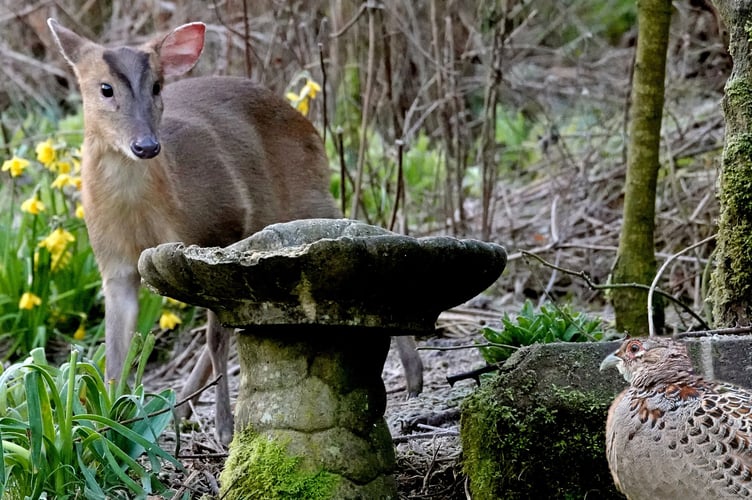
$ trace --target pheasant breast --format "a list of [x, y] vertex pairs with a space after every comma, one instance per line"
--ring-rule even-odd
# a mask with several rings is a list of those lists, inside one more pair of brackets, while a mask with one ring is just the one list
[[606, 447], [608, 463], [616, 485], [630, 500], [752, 498], [752, 391], [726, 383], [707, 380], [695, 374], [685, 346], [677, 341], [652, 338], [632, 338], [624, 341], [619, 349], [605, 358], [599, 368], [616, 367], [630, 385], [613, 402], [609, 410], [606, 427]]

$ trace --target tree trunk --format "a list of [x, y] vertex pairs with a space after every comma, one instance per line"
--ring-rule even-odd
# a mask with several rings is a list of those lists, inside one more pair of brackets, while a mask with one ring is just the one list
[[[629, 133], [623, 224], [613, 276], [613, 283], [651, 283], [656, 269], [654, 250], [655, 206], [656, 185], [659, 167], [660, 130], [664, 100], [664, 85], [666, 56], [671, 15], [671, 0], [641, 0], [637, 2], [638, 12], [638, 38], [631, 98], [632, 105]], [[648, 333], [647, 294], [645, 290], [633, 288], [614, 288], [613, 299], [617, 328], [633, 335], [643, 335]], [[656, 329], [662, 329], [662, 309], [659, 303], [653, 313]]]
[[726, 125], [719, 198], [721, 209], [720, 213], [716, 255], [716, 268], [712, 276], [710, 297], [713, 304], [714, 324], [721, 326], [749, 325], [752, 312], [752, 134], [752, 61], [749, 27], [752, 23], [752, 2], [748, 0], [714, 0], [715, 4], [722, 20], [729, 31], [729, 51], [733, 60], [733, 70], [725, 88], [725, 95], [722, 102]]

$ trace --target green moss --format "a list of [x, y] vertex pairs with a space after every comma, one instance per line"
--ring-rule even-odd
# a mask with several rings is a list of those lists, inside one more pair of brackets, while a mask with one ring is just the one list
[[[463, 406], [461, 427], [465, 470], [469, 477], [473, 499], [562, 498], [621, 498], [614, 488], [605, 456], [605, 419], [613, 394], [598, 394], [554, 386], [529, 392], [518, 385], [514, 388], [509, 387], [502, 374], [493, 382], [482, 387], [467, 399]], [[523, 380], [523, 386], [530, 390], [534, 385]], [[530, 373], [531, 380], [536, 376]]]
[[717, 240], [717, 264], [712, 277], [712, 295], [714, 323], [724, 325], [742, 323], [752, 315], [749, 306], [749, 296], [752, 280], [752, 258], [748, 250], [752, 244], [752, 164], [752, 135], [748, 132], [752, 117], [749, 106], [752, 102], [752, 87], [747, 78], [735, 78], [727, 83], [723, 104], [726, 123], [726, 143], [723, 156], [723, 166], [719, 194], [721, 209], [719, 220], [719, 232]]
[[288, 456], [284, 444], [256, 433], [249, 427], [237, 433], [230, 446], [230, 454], [220, 477], [222, 499], [239, 500], [253, 498], [262, 498], [270, 500], [307, 500], [330, 499], [340, 479], [337, 475], [324, 471], [310, 471], [300, 470], [301, 457]]

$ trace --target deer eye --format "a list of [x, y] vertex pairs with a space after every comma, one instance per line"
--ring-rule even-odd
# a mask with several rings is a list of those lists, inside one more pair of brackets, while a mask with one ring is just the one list
[[108, 98], [109, 98], [113, 97], [114, 93], [113, 88], [110, 84], [106, 83], [102, 83], [100, 86], [100, 91], [102, 96]]
[[160, 95], [161, 91], [161, 87], [162, 89], [160, 82], [155, 82], [152, 90], [154, 96], [156, 96]]

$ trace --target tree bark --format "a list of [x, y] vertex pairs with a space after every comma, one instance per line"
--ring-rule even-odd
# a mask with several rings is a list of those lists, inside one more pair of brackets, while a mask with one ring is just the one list
[[[631, 283], [650, 284], [656, 271], [654, 248], [655, 200], [659, 163], [660, 132], [664, 99], [664, 82], [671, 10], [671, 0], [641, 0], [637, 2], [638, 12], [638, 37], [631, 95], [632, 104], [627, 155], [627, 168], [623, 214], [624, 218], [613, 276], [613, 283]], [[617, 328], [633, 335], [644, 335], [648, 333], [647, 292], [636, 288], [617, 288], [612, 295]], [[656, 303], [653, 315], [657, 332], [662, 328], [662, 305]]]
[[725, 88], [725, 93], [722, 103], [726, 124], [725, 139], [719, 192], [720, 212], [716, 254], [716, 267], [712, 276], [710, 299], [713, 304], [713, 322], [720, 326], [749, 325], [752, 314], [752, 85], [752, 63], [750, 33], [752, 22], [752, 2], [748, 0], [715, 0], [714, 3], [722, 20], [729, 31], [729, 51], [733, 60], [733, 69]]

